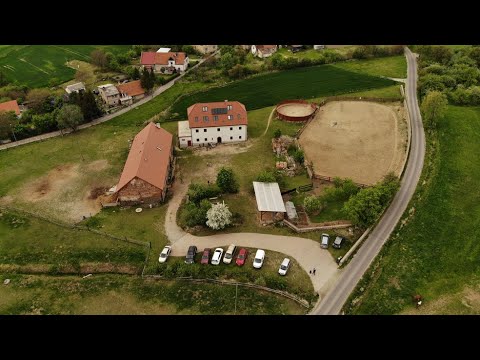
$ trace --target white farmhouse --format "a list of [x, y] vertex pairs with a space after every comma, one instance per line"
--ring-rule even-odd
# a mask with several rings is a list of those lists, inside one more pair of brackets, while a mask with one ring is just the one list
[[190, 146], [204, 146], [210, 144], [230, 143], [241, 142], [247, 140], [247, 127], [248, 123], [246, 107], [238, 101], [229, 101], [225, 100], [225, 102], [198, 103], [191, 106], [187, 109], [188, 121], [182, 121], [178, 123], [179, 147], [184, 148]]

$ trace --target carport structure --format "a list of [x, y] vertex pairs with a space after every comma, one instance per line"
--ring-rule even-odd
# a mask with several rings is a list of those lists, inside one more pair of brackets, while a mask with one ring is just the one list
[[[278, 183], [253, 182], [253, 185], [256, 198], [257, 205], [257, 209], [260, 213], [260, 221], [268, 221], [283, 220], [286, 209], [283, 200]], [[264, 219], [264, 215], [266, 215], [267, 219]]]

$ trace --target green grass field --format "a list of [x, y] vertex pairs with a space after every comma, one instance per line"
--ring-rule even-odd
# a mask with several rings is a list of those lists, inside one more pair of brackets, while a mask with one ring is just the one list
[[[358, 314], [391, 314], [406, 311], [416, 312], [411, 300], [413, 295], [420, 294], [425, 298], [422, 311], [429, 313], [448, 313], [455, 314], [480, 312], [479, 292], [480, 286], [479, 276], [480, 272], [480, 189], [477, 182], [480, 177], [480, 163], [477, 156], [480, 151], [480, 108], [450, 106], [444, 120], [439, 123], [438, 138], [429, 136], [424, 172], [428, 173], [426, 185], [419, 188], [421, 199], [414, 202], [415, 214], [406, 226], [399, 231], [399, 235], [390, 240], [382, 253], [381, 260], [375, 263], [374, 268], [382, 269], [367, 277], [371, 281], [358, 285], [367, 288], [357, 305], [349, 311]], [[354, 297], [361, 296], [358, 289]]]
[[[195, 283], [179, 281], [146, 280], [138, 277], [119, 275], [97, 275], [84, 279], [78, 276], [48, 276], [7, 274], [11, 281], [9, 285], [0, 287], [0, 315], [35, 314], [48, 314], [71, 315], [90, 314], [107, 315], [126, 314], [130, 315], [159, 314], [227, 314], [250, 315], [281, 314], [304, 314], [306, 310], [295, 302], [280, 296], [253, 289], [238, 287], [238, 294], [235, 286], [223, 286], [205, 283]], [[0, 275], [1, 282], [8, 276]]]
[[393, 78], [406, 78], [407, 72], [407, 65], [405, 57], [406, 56], [401, 55], [395, 56], [371, 59], [367, 60], [355, 60], [337, 63], [333, 66], [337, 68], [369, 75], [390, 77]]
[[305, 99], [347, 93], [393, 85], [393, 81], [369, 75], [348, 71], [329, 65], [295, 69], [294, 70], [271, 73], [232, 83], [223, 87], [215, 88], [180, 98], [171, 108], [170, 115], [171, 119], [186, 119], [186, 111], [187, 107], [197, 102], [210, 101], [236, 100], [242, 102], [248, 110], [252, 110], [274, 105], [285, 99]]
[[15, 81], [33, 88], [38, 87], [45, 87], [53, 85], [57, 85], [72, 79], [75, 74], [75, 70], [64, 65], [67, 61], [74, 60], [90, 61], [90, 53], [96, 49], [101, 49], [117, 54], [126, 52], [131, 47], [128, 45], [2, 45], [0, 48], [0, 69], [10, 81]]

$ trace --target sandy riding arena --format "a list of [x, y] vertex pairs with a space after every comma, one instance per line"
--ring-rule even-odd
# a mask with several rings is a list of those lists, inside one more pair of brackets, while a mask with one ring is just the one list
[[301, 100], [287, 100], [277, 105], [276, 110], [277, 116], [281, 119], [289, 121], [306, 121], [313, 115], [316, 110], [316, 105], [311, 104]]
[[399, 176], [406, 155], [407, 145], [407, 126], [404, 107], [399, 103], [385, 105], [376, 103], [359, 101], [333, 101], [320, 108], [315, 117], [307, 126], [301, 134], [299, 141], [305, 152], [307, 161], [311, 163], [315, 174], [330, 177], [352, 178], [355, 182], [369, 185], [378, 182], [383, 176], [392, 171]]

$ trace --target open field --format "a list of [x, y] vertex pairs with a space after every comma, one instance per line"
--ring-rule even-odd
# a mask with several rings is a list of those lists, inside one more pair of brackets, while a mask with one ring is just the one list
[[[366, 289], [360, 298], [357, 292], [357, 306], [347, 310], [360, 314], [425, 313], [436, 314], [479, 314], [480, 282], [479, 276], [480, 270], [480, 241], [480, 189], [477, 182], [480, 177], [480, 163], [477, 156], [480, 151], [480, 107], [461, 107], [449, 106], [444, 119], [439, 122], [438, 135], [427, 134], [427, 155], [420, 185], [413, 204], [414, 214], [408, 217], [408, 222], [387, 244], [373, 267], [382, 269], [367, 276], [367, 280], [360, 284]], [[420, 294], [425, 298], [422, 307], [416, 312], [411, 297], [416, 294]]]
[[61, 84], [74, 78], [75, 70], [65, 65], [67, 61], [74, 60], [90, 61], [90, 53], [94, 50], [99, 48], [105, 51], [109, 51], [115, 54], [125, 52], [131, 47], [127, 45], [40, 45], [8, 45], [0, 47], [0, 68], [7, 78], [11, 81], [15, 81], [33, 87], [43, 87]]
[[357, 72], [370, 75], [378, 76], [382, 76], [394, 78], [406, 78], [407, 72], [407, 65], [405, 56], [399, 55], [400, 56], [395, 56], [371, 59], [367, 60], [354, 60], [336, 63], [334, 66], [340, 69]]
[[[130, 314], [134, 315], [155, 314], [235, 314], [236, 286], [223, 286], [205, 283], [196, 284], [189, 282], [175, 281], [145, 280], [138, 277], [119, 275], [97, 275], [84, 279], [78, 276], [65, 276], [59, 277], [31, 275], [20, 275], [8, 274], [11, 281], [10, 285], [0, 287], [0, 314], [111, 314]], [[253, 289], [238, 287], [236, 306], [236, 314], [254, 315], [269, 314], [305, 314], [305, 309], [293, 301], [280, 296]], [[0, 275], [1, 282], [8, 276]]]
[[314, 120], [308, 124], [299, 141], [305, 152], [306, 157], [313, 165], [313, 169], [316, 174], [331, 177], [350, 178], [358, 183], [370, 185], [382, 179], [384, 175], [392, 171], [399, 176], [403, 162], [406, 155], [407, 127], [403, 112], [403, 106], [388, 106], [370, 102], [342, 101], [336, 101], [328, 103], [319, 109]]
[[393, 81], [369, 75], [348, 71], [330, 65], [314, 66], [286, 71], [270, 73], [239, 81], [220, 87], [182, 97], [171, 107], [170, 114], [171, 119], [186, 119], [186, 110], [188, 106], [197, 102], [216, 101], [220, 99], [237, 100], [245, 104], [247, 111], [266, 107], [287, 99], [306, 99], [329, 95], [329, 96], [338, 94], [383, 87], [393, 84]]
[[141, 246], [108, 238], [86, 231], [61, 227], [48, 222], [13, 212], [0, 210], [0, 265], [1, 271], [15, 270], [15, 266], [21, 266], [33, 272], [40, 271], [52, 271], [51, 267], [68, 266], [73, 268], [72, 272], [79, 271], [82, 267], [85, 271], [87, 267], [93, 268], [95, 264], [102, 264], [103, 268], [109, 267], [113, 270], [116, 265], [121, 265], [127, 270], [133, 269], [134, 273], [141, 269], [146, 255], [146, 248]]

